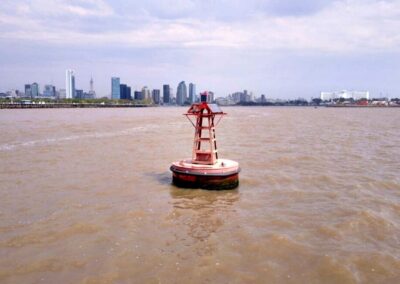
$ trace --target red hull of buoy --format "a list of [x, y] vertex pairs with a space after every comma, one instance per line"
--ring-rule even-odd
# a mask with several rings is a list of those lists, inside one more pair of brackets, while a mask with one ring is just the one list
[[199, 188], [213, 190], [222, 190], [233, 189], [239, 186], [239, 177], [238, 173], [232, 175], [226, 176], [199, 176], [174, 172], [173, 173], [173, 184], [179, 187], [186, 188]]
[[173, 163], [170, 169], [173, 173], [173, 184], [179, 187], [190, 188], [198, 188], [215, 190], [234, 189], [239, 185], [239, 175], [240, 169], [238, 163], [230, 160], [220, 159], [216, 165], [200, 165], [191, 163], [189, 160], [177, 162]]

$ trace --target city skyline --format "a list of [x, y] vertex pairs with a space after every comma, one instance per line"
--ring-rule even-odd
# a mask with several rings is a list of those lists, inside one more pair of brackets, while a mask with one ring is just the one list
[[[207, 102], [225, 106], [230, 105], [287, 105], [291, 106], [295, 105], [299, 106], [314, 105], [331, 105], [362, 106], [399, 106], [399, 97], [390, 97], [380, 96], [371, 98], [369, 90], [339, 90], [321, 91], [319, 97], [313, 97], [309, 99], [299, 97], [295, 99], [284, 99], [268, 97], [264, 94], [258, 96], [251, 91], [245, 89], [242, 91], [238, 91], [222, 96], [216, 97], [213, 91], [208, 90]], [[191, 82], [187, 85], [184, 80], [179, 83], [175, 94], [169, 84], [164, 84], [162, 88], [163, 94], [160, 89], [144, 86], [140, 91], [133, 89], [126, 83], [121, 83], [121, 78], [113, 76], [111, 79], [111, 93], [109, 97], [114, 101], [113, 104], [120, 104], [116, 101], [123, 100], [123, 104], [132, 105], [137, 105], [137, 103], [144, 105], [172, 105], [183, 106], [198, 102], [200, 98], [196, 91], [196, 84]], [[0, 98], [11, 100], [11, 105], [13, 105], [12, 98], [23, 99], [20, 103], [25, 104], [35, 104], [28, 99], [48, 99], [52, 100], [73, 99], [84, 100], [83, 103], [87, 103], [86, 99], [96, 99], [96, 93], [94, 89], [94, 81], [92, 75], [89, 82], [90, 88], [89, 93], [75, 87], [75, 75], [74, 70], [68, 69], [65, 72], [66, 76], [65, 89], [57, 89], [55, 85], [49, 84], [44, 85], [43, 93], [40, 90], [40, 85], [36, 82], [24, 85], [24, 92], [17, 90], [11, 90], [4, 93], [0, 91]], [[101, 105], [106, 102], [100, 100]], [[45, 101], [38, 101], [41, 105]], [[104, 96], [99, 99], [109, 98]]]
[[43, 86], [47, 84], [62, 86], [65, 79], [65, 69], [71, 68], [76, 71], [77, 79], [75, 83], [81, 89], [88, 89], [91, 76], [96, 79], [96, 90], [99, 97], [110, 95], [109, 78], [116, 75], [136, 90], [144, 85], [160, 88], [164, 83], [181, 81], [196, 82], [198, 88], [215, 90], [216, 98], [239, 90], [248, 89], [259, 95], [264, 94], [275, 98], [317, 97], [321, 90], [369, 90], [372, 96], [382, 95], [396, 97], [400, 92], [400, 85], [397, 79], [400, 75], [400, 1], [350, 0], [345, 1], [309, 0], [294, 3], [290, 1], [232, 1], [228, 4], [223, 1], [180, 1], [172, 6], [170, 1], [125, 1], [83, 0], [77, 1], [51, 0], [15, 1], [5, 0], [0, 3], [0, 90], [22, 89], [26, 82], [37, 82]]
[[[162, 91], [158, 88], [152, 88], [147, 86], [137, 89], [132, 89], [127, 83], [121, 83], [121, 79], [115, 76], [111, 77], [111, 91], [109, 96], [103, 96], [97, 97], [94, 88], [94, 81], [92, 75], [89, 82], [89, 91], [87, 92], [83, 89], [77, 89], [75, 85], [75, 70], [65, 69], [66, 79], [64, 89], [51, 84], [45, 84], [42, 93], [40, 90], [40, 86], [37, 82], [25, 84], [23, 91], [16, 89], [3, 92], [0, 90], [1, 97], [37, 98], [68, 99], [82, 99], [105, 98], [116, 100], [146, 100], [158, 104], [171, 104], [183, 105], [193, 103], [199, 99], [196, 89], [196, 85], [192, 82], [187, 85], [184, 80], [178, 84], [176, 93], [174, 93], [172, 88], [167, 84], [163, 84]], [[370, 97], [370, 92], [367, 90], [326, 90], [320, 91], [319, 96], [309, 98], [299, 97], [292, 99], [285, 99], [288, 101], [296, 100], [305, 101], [312, 101], [319, 98], [323, 101], [330, 101], [334, 99], [351, 99], [358, 100], [362, 99], [371, 100], [393, 99], [398, 100], [398, 96], [392, 97], [381, 93], [376, 96]], [[219, 103], [232, 105], [241, 102], [260, 102], [285, 101], [281, 98], [268, 97], [264, 94], [256, 94], [245, 89], [242, 91], [239, 90], [225, 95], [215, 96], [214, 92], [209, 90], [203, 90], [209, 92], [209, 103], [215, 100]]]

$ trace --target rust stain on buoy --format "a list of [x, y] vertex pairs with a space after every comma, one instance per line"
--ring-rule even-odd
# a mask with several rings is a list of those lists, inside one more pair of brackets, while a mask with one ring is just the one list
[[201, 102], [192, 104], [188, 111], [185, 114], [194, 127], [195, 131], [194, 141], [193, 145], [192, 158], [175, 162], [171, 165], [170, 169], [173, 174], [173, 182], [176, 186], [188, 188], [221, 189], [232, 189], [237, 187], [239, 183], [239, 172], [240, 170], [238, 162], [225, 159], [219, 159], [218, 154], [215, 129], [221, 119], [225, 114], [217, 104], [207, 104], [207, 92], [201, 93]]

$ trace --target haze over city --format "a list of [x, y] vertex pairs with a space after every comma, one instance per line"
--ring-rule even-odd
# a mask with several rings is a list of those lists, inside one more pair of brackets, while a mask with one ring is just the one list
[[75, 69], [78, 88], [89, 89], [90, 76], [94, 77], [97, 96], [110, 96], [110, 77], [117, 76], [137, 90], [145, 86], [160, 88], [165, 82], [175, 88], [180, 81], [196, 82], [198, 90], [213, 90], [217, 97], [245, 89], [255, 93], [277, 98], [318, 97], [321, 91], [348, 89], [369, 90], [372, 96], [398, 96], [400, 89], [398, 81], [400, 74], [400, 1], [351, 0], [347, 1], [170, 1], [119, 1], [85, 0], [76, 1], [56, 0], [16, 1], [2, 0], [0, 6], [0, 91], [11, 89], [22, 89], [25, 83], [53, 84], [60, 88], [65, 88], [65, 69]]

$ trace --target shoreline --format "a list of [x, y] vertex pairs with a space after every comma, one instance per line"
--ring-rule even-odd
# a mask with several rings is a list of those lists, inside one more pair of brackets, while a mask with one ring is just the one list
[[9, 103], [5, 104], [0, 104], [0, 109], [29, 109], [52, 108], [122, 108], [145, 107], [159, 107], [155, 105], [137, 104], [108, 104], [86, 103], [57, 103], [35, 104], [30, 104], [12, 103], [14, 104]]
[[[155, 107], [163, 107], [162, 105], [140, 104], [112, 104], [90, 103], [56, 103], [34, 104], [12, 103], [0, 103], [0, 109], [38, 109], [61, 108], [132, 108]], [[322, 107], [335, 108], [399, 108], [400, 105], [335, 105], [280, 105], [282, 104], [274, 105], [261, 105], [255, 104], [253, 105], [233, 105], [221, 106], [224, 107], [309, 107], [318, 108]], [[168, 105], [164, 107], [172, 107]]]

